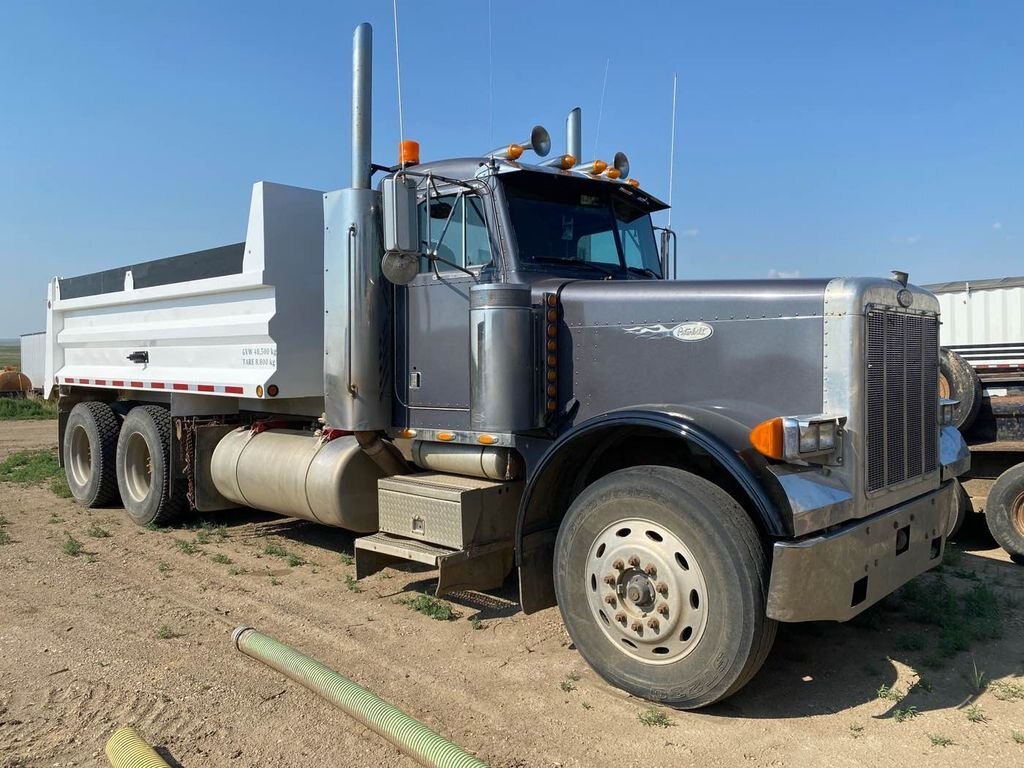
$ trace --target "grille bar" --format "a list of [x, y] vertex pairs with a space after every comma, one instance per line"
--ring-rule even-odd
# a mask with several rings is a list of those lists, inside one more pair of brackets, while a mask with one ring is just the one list
[[867, 367], [865, 380], [866, 406], [867, 490], [871, 492], [927, 474], [937, 468], [938, 425], [936, 421], [938, 361], [938, 330], [936, 317], [911, 314], [890, 309], [869, 309], [866, 319], [866, 349]]

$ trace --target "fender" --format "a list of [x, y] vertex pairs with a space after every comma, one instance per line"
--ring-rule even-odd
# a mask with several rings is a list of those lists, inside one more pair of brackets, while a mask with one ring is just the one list
[[518, 512], [515, 535], [516, 561], [519, 569], [521, 606], [526, 614], [555, 604], [551, 566], [555, 540], [560, 523], [574, 495], [567, 489], [578, 465], [565, 472], [563, 465], [586, 457], [602, 439], [602, 434], [611, 435], [624, 428], [641, 428], [696, 446], [706, 453], [729, 474], [750, 501], [756, 517], [755, 521], [766, 536], [773, 538], [786, 537], [788, 528], [776, 503], [768, 494], [764, 484], [737, 452], [750, 447], [746, 437], [749, 427], [729, 415], [728, 411], [720, 406], [715, 410], [695, 404], [690, 406], [668, 405], [645, 406], [613, 411], [590, 419], [560, 436], [541, 457], [529, 474]]

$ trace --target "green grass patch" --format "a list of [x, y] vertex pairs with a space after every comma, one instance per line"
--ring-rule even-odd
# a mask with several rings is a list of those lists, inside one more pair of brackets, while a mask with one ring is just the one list
[[968, 721], [972, 723], [979, 723], [986, 722], [987, 718], [982, 708], [978, 704], [974, 704], [966, 708], [965, 712], [965, 716]]
[[925, 640], [920, 634], [914, 633], [900, 635], [896, 638], [895, 645], [896, 649], [902, 651], [917, 651], [922, 650], [925, 646]]
[[185, 554], [188, 555], [193, 555], [198, 553], [201, 551], [196, 544], [183, 539], [175, 538], [174, 543], [175, 547]]
[[342, 564], [346, 566], [351, 566], [354, 562], [353, 556], [342, 552], [339, 556], [339, 559]]
[[[965, 591], [954, 591], [946, 579], [941, 576], [937, 578], [921, 578], [911, 581], [897, 592], [897, 599], [905, 615], [912, 621], [939, 628], [936, 653], [929, 653], [923, 661], [924, 665], [932, 669], [941, 668], [943, 661], [970, 649], [975, 642], [997, 639], [1003, 635], [1003, 619], [998, 597], [992, 587], [983, 582], [975, 582]], [[917, 644], [907, 635], [897, 640], [897, 649], [908, 650], [900, 644]], [[923, 650], [923, 641], [920, 647], [911, 650]]]
[[222, 564], [227, 565], [233, 562], [228, 556], [222, 553], [216, 553], [211, 557], [211, 561], [218, 564]]
[[347, 588], [354, 593], [360, 593], [364, 591], [356, 578], [351, 574], [347, 574], [345, 577], [345, 583]]
[[155, 634], [158, 639], [165, 640], [173, 639], [181, 636], [180, 634], [171, 629], [168, 625], [164, 624], [157, 629]]
[[65, 540], [62, 546], [62, 551], [67, 555], [74, 557], [78, 556], [82, 552], [83, 548], [82, 542], [74, 538], [69, 532], [65, 532]]
[[879, 699], [897, 702], [901, 701], [904, 697], [904, 694], [899, 689], [883, 684], [877, 689], [877, 695]]
[[289, 553], [285, 547], [275, 542], [268, 542], [264, 547], [263, 554], [284, 558], [288, 557]]
[[954, 743], [952, 739], [939, 734], [927, 734], [928, 737], [932, 746], [937, 746], [944, 747], [952, 745]]
[[165, 562], [160, 562], [157, 567], [158, 571], [165, 574], [170, 572], [174, 569], [171, 565]]
[[57, 406], [46, 401], [33, 398], [18, 399], [8, 398], [0, 398], [0, 420], [36, 420], [57, 419]]
[[0, 528], [0, 545], [6, 545], [12, 543], [12, 539], [8, 533], [5, 528]]
[[66, 521], [65, 519], [55, 514], [51, 514], [47, 521], [48, 524], [60, 524]]
[[460, 618], [461, 614], [453, 609], [448, 603], [429, 595], [419, 594], [414, 597], [398, 601], [411, 609], [437, 621], [452, 621]]
[[653, 707], [651, 707], [638, 714], [638, 718], [642, 725], [646, 727], [652, 727], [667, 728], [675, 725], [664, 713]]
[[111, 535], [109, 531], [99, 526], [94, 524], [87, 529], [86, 534], [94, 538], [109, 538]]
[[48, 449], [31, 450], [13, 453], [0, 463], [0, 481], [28, 484], [38, 483], [54, 479], [63, 475], [63, 470], [59, 467], [56, 452]]
[[1024, 744], [1024, 731], [1013, 730], [1011, 733], [1011, 737], [1014, 742], [1018, 744]]
[[907, 706], [909, 707], [901, 708], [897, 707], [892, 710], [891, 717], [895, 722], [900, 723], [915, 718], [918, 714], [918, 709], [914, 706]]
[[55, 495], [61, 498], [71, 498], [72, 494], [71, 490], [67, 482], [66, 478], [62, 473], [62, 475], [52, 480], [49, 487], [51, 492]]

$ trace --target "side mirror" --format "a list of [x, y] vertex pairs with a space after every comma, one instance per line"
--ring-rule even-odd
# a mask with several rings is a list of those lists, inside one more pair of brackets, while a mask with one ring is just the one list
[[382, 187], [382, 209], [384, 244], [384, 256], [382, 262], [382, 273], [393, 284], [404, 285], [411, 281], [418, 272], [420, 254], [415, 180], [402, 174], [395, 174], [384, 179]]

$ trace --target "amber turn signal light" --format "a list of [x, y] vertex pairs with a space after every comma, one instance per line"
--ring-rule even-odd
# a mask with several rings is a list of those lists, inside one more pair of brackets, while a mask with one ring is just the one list
[[775, 417], [759, 424], [752, 429], [749, 434], [750, 442], [757, 451], [767, 457], [781, 460], [784, 456], [783, 417]]

